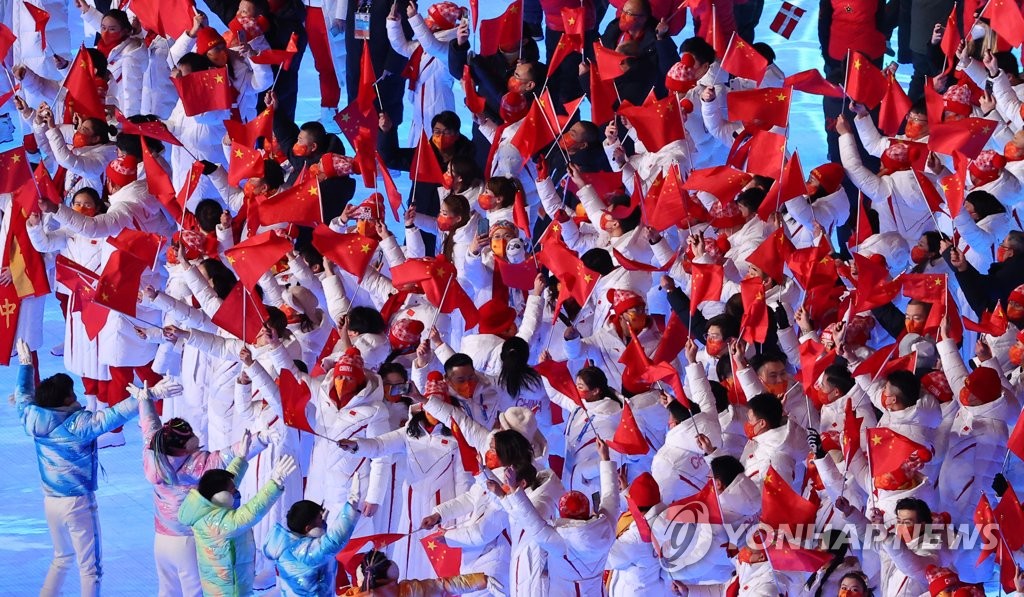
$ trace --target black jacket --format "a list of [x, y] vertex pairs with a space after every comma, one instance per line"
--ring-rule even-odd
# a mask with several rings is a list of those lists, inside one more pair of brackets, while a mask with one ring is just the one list
[[[1024, 283], [1024, 255], [1015, 255], [1005, 261], [991, 264], [987, 274], [982, 274], [972, 265], [968, 264], [966, 270], [962, 272], [953, 270], [969, 305], [979, 314], [986, 310], [994, 309], [996, 303], [1000, 302], [1005, 305], [1011, 292], [1018, 286]], [[949, 262], [949, 251], [943, 256]]]

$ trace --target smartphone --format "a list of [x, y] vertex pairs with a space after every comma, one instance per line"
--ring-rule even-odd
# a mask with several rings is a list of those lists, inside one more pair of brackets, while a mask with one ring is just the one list
[[485, 235], [489, 234], [489, 229], [490, 227], [487, 218], [483, 217], [478, 217], [478, 235]]

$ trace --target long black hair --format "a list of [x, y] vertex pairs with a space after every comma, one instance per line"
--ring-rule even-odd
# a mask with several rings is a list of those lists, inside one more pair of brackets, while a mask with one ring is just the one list
[[[406, 425], [407, 434], [413, 438], [419, 438], [426, 434], [425, 426], [429, 424], [427, 421], [425, 411], [421, 410], [412, 414], [409, 419]], [[451, 436], [452, 432], [444, 423], [439, 421], [437, 424], [441, 429], [442, 435]]]
[[529, 441], [523, 435], [517, 431], [512, 429], [497, 431], [493, 436], [496, 453], [503, 466], [512, 466], [532, 463], [534, 457], [533, 448]]
[[837, 529], [831, 529], [824, 532], [825, 549], [832, 554], [833, 557], [829, 564], [822, 570], [817, 571], [810, 576], [805, 585], [805, 589], [810, 589], [819, 578], [818, 587], [813, 597], [822, 597], [822, 591], [825, 584], [829, 578], [844, 561], [848, 552], [850, 545], [850, 537], [844, 532]]
[[500, 386], [504, 388], [509, 395], [514, 398], [518, 397], [522, 392], [542, 387], [541, 376], [529, 365], [530, 353], [529, 343], [517, 336], [513, 336], [503, 343], [500, 355], [502, 365], [498, 380]]
[[204, 268], [207, 276], [211, 282], [215, 293], [222, 300], [226, 299], [238, 281], [233, 272], [222, 262], [218, 259], [214, 258], [208, 258], [202, 261], [200, 265]]
[[589, 389], [597, 389], [602, 398], [607, 398], [616, 402], [621, 406], [622, 402], [614, 390], [609, 386], [606, 374], [599, 368], [592, 366], [588, 366], [579, 370], [576, 375]]

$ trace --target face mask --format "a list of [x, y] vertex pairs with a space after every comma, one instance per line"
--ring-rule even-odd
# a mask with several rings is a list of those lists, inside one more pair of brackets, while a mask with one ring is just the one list
[[1008, 319], [1015, 322], [1021, 321], [1024, 317], [1024, 306], [1019, 305], [1015, 303], [1008, 303], [1007, 307], [1005, 312]]
[[90, 145], [86, 136], [83, 133], [77, 132], [73, 134], [72, 146], [75, 148], [81, 148]]
[[908, 333], [923, 334], [925, 326], [925, 322], [918, 320], [905, 319], [905, 327]]
[[464, 398], [471, 398], [475, 391], [477, 384], [477, 380], [473, 379], [456, 384], [454, 383], [450, 383], [451, 388], [460, 396]]
[[442, 186], [447, 190], [451, 190], [453, 185], [453, 176], [447, 172], [442, 173]]
[[257, 183], [251, 178], [247, 180], [242, 189], [243, 193], [246, 198], [250, 198], [255, 197], [257, 193], [256, 191]]
[[337, 397], [338, 402], [340, 407], [344, 407], [354, 396], [357, 389], [353, 380], [345, 378], [335, 378], [334, 383], [334, 387]]
[[623, 13], [619, 15], [619, 27], [622, 32], [631, 32], [637, 30], [639, 25], [639, 19], [635, 16]]
[[607, 213], [603, 213], [600, 220], [600, 226], [603, 231], [609, 232], [615, 220]]
[[709, 339], [706, 343], [706, 350], [709, 355], [713, 357], [717, 357], [721, 355], [725, 348], [725, 344], [724, 340], [718, 339], [711, 340]]
[[293, 154], [297, 157], [304, 157], [308, 156], [311, 152], [310, 147], [304, 144], [298, 143], [294, 143], [292, 150]]
[[485, 465], [489, 469], [494, 470], [500, 468], [502, 465], [495, 450], [487, 450], [485, 454]]
[[288, 324], [295, 324], [301, 322], [301, 317], [299, 313], [293, 308], [286, 304], [282, 304], [279, 308], [286, 316]]
[[784, 381], [780, 382], [774, 383], [762, 383], [767, 391], [775, 395], [780, 397], [785, 394], [785, 393], [788, 388], [788, 383]]
[[1018, 344], [1013, 345], [1015, 346], [1010, 347], [1008, 354], [1009, 361], [1015, 366], [1021, 366], [1024, 361], [1024, 347]]
[[928, 124], [914, 120], [912, 120], [907, 122], [905, 129], [906, 136], [911, 139], [919, 139], [928, 133]]
[[755, 423], [745, 422], [743, 426], [745, 436], [749, 439], [754, 439], [758, 434], [755, 428]]
[[558, 144], [560, 148], [571, 154], [576, 152], [581, 144], [574, 139], [569, 133], [563, 133], [558, 140]]
[[647, 319], [646, 315], [637, 313], [632, 313], [628, 314], [624, 314], [625, 320], [628, 327], [635, 333], [639, 333], [646, 327]]
[[455, 135], [445, 135], [435, 134], [430, 138], [435, 147], [443, 151], [450, 150], [454, 145], [457, 138]]
[[851, 589], [841, 588], [839, 591], [838, 597], [856, 597], [864, 594], [858, 589]]
[[971, 406], [970, 402], [971, 394], [970, 390], [966, 387], [964, 387], [960, 390], [958, 398], [960, 403], [965, 406]]
[[999, 246], [996, 252], [996, 260], [1001, 263], [1005, 261], [1009, 258], [1008, 251], [1005, 247]]
[[505, 251], [508, 241], [508, 240], [502, 237], [496, 237], [491, 239], [490, 246], [494, 255], [503, 258], [505, 257]]
[[1024, 160], [1024, 147], [1019, 146], [1011, 141], [1006, 144], [1004, 148], [1004, 156], [1007, 161], [1019, 161]]
[[73, 210], [83, 215], [90, 217], [94, 217], [97, 212], [96, 206], [90, 206], [90, 207], [78, 205], [74, 205]]
[[321, 527], [316, 527], [307, 532], [305, 536], [312, 538], [318, 538], [324, 536], [326, 533], [326, 526]]
[[448, 215], [439, 215], [437, 218], [437, 226], [440, 231], [445, 232], [451, 231], [455, 226], [455, 217]]
[[483, 193], [479, 195], [478, 202], [479, 206], [485, 211], [490, 211], [494, 209], [496, 203], [496, 199], [493, 194], [487, 193]]
[[979, 39], [983, 37], [987, 34], [987, 28], [979, 24], [973, 26], [970, 33], [970, 39], [974, 40]]
[[523, 81], [519, 79], [514, 76], [510, 76], [507, 82], [507, 91], [522, 94], [523, 92], [522, 85], [523, 87]]
[[102, 43], [107, 46], [110, 47], [114, 46], [122, 41], [123, 37], [121, 32], [112, 32], [108, 31], [106, 32], [101, 32], [100, 35]]
[[883, 391], [881, 398], [882, 406], [888, 411], [895, 411], [900, 410], [900, 406], [896, 397]]
[[921, 264], [929, 260], [929, 252], [925, 249], [916, 246], [911, 248], [911, 254], [910, 252], [911, 260], [916, 264]]
[[221, 491], [213, 495], [210, 501], [215, 504], [222, 507], [236, 509], [241, 506], [241, 497], [240, 492], [236, 489], [233, 493], [225, 491]]

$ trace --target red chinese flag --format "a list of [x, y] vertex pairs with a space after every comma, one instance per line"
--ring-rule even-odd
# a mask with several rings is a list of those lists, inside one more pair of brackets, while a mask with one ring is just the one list
[[729, 120], [741, 121], [750, 128], [770, 129], [774, 126], [784, 127], [788, 126], [791, 96], [791, 90], [784, 88], [764, 88], [729, 92], [726, 97]]
[[1007, 330], [1008, 323], [1001, 306], [997, 301], [997, 305], [993, 311], [985, 310], [977, 323], [963, 315], [962, 319], [964, 328], [968, 330], [983, 334], [987, 334], [996, 337], [1002, 336]]
[[878, 127], [885, 135], [890, 136], [896, 135], [912, 105], [911, 101], [895, 78], [891, 77], [888, 82], [885, 95], [881, 101], [881, 106], [878, 119]]
[[688, 409], [692, 406], [686, 395], [678, 372], [674, 366], [664, 362], [659, 362], [648, 368], [641, 377], [643, 381], [649, 384], [653, 384], [656, 382], [667, 382], [672, 389], [677, 401]]
[[228, 183], [232, 186], [238, 186], [241, 181], [250, 178], [260, 178], [264, 176], [264, 158], [260, 152], [236, 142], [232, 142], [230, 152], [230, 158], [228, 170]]
[[746, 259], [748, 263], [756, 267], [769, 276], [778, 283], [782, 283], [784, 279], [784, 266], [788, 257], [794, 250], [792, 243], [784, 234], [784, 229], [779, 228], [765, 239]]
[[368, 536], [350, 539], [345, 546], [335, 557], [351, 578], [355, 578], [355, 571], [364, 556], [360, 551], [365, 545], [370, 544], [376, 549], [381, 549], [402, 539], [408, 538], [409, 534], [393, 533], [381, 533]]
[[226, 67], [222, 67], [195, 72], [179, 77], [173, 77], [172, 81], [180, 97], [185, 115], [190, 117], [212, 111], [229, 110], [232, 106], [232, 89]]
[[726, 48], [726, 42], [724, 34], [718, 24], [717, 19], [717, 8], [712, 1], [710, 13], [710, 24], [705, 31], [703, 36], [706, 42], [712, 46], [715, 51], [716, 55], [722, 55]]
[[943, 35], [939, 45], [947, 59], [948, 68], [953, 68], [958, 48], [962, 40], [957, 21], [956, 10], [953, 10], [948, 16]]
[[247, 343], [254, 343], [264, 322], [269, 318], [264, 305], [243, 283], [236, 283], [232, 290], [224, 300], [212, 318], [214, 324]]
[[6, 366], [10, 364], [11, 357], [15, 350], [15, 342], [17, 338], [18, 316], [22, 299], [17, 294], [16, 289], [12, 284], [0, 286], [0, 365]]
[[700, 303], [707, 301], [717, 301], [721, 300], [724, 278], [724, 270], [722, 265], [713, 263], [708, 264], [691, 263], [691, 279], [690, 316], [694, 314]]
[[[595, 193], [607, 204], [610, 196], [617, 194], [624, 194], [626, 189], [622, 181], [622, 176], [620, 172], [603, 172], [581, 172], [581, 177], [587, 185], [593, 186]], [[574, 193], [578, 193], [579, 188], [572, 180], [568, 180], [568, 191]]]
[[858, 246], [867, 240], [872, 234], [872, 228], [865, 209], [864, 208], [864, 198], [862, 193], [858, 191], [857, 208], [857, 222], [854, 230], [847, 243], [849, 248], [853, 248]]
[[100, 96], [94, 77], [95, 69], [90, 55], [83, 46], [79, 51], [69, 70], [63, 85], [66, 89], [65, 102], [65, 120], [70, 123], [71, 115], [77, 113], [80, 117], [106, 119], [104, 98]]
[[761, 343], [765, 341], [769, 327], [769, 320], [763, 283], [759, 278], [747, 278], [740, 282], [742, 303], [744, 310], [741, 321], [742, 335], [743, 339], [749, 342]]
[[[451, 313], [456, 310], [460, 311], [465, 322], [465, 330], [476, 326], [479, 316], [476, 306], [457, 280], [455, 267], [444, 256], [439, 256], [433, 259], [426, 259], [420, 260], [427, 277], [419, 281], [427, 300], [443, 313]], [[408, 265], [411, 261], [407, 261], [403, 266], [392, 268], [393, 283], [399, 287], [397, 270]]]
[[522, 0], [514, 0], [504, 13], [498, 17], [479, 21], [480, 56], [489, 56], [495, 54], [500, 50], [510, 51], [519, 50], [523, 35], [523, 5]]
[[735, 76], [755, 81], [760, 86], [768, 67], [768, 61], [751, 45], [734, 33], [719, 66], [727, 72]]
[[913, 172], [922, 194], [929, 208], [933, 212], [943, 211], [941, 210], [943, 199], [933, 184], [921, 171], [915, 169]]
[[285, 70], [289, 70], [293, 59], [298, 52], [297, 41], [297, 35], [292, 33], [286, 48], [282, 50], [274, 49], [266, 49], [251, 57], [251, 61], [256, 64], [267, 65], [279, 65]]
[[867, 429], [868, 444], [867, 448], [871, 469], [871, 474], [877, 477], [894, 471], [900, 468], [915, 453], [923, 463], [931, 460], [931, 453], [926, 447], [891, 429], [880, 427]]
[[467, 63], [463, 68], [462, 82], [466, 96], [465, 104], [473, 114], [478, 114], [482, 113], [486, 105], [486, 100], [476, 90], [475, 83], [472, 77], [470, 67]]
[[[0, 193], [11, 193], [14, 205], [18, 206], [27, 214], [39, 211], [38, 203], [40, 195], [36, 188], [39, 178], [31, 169], [27, 156], [23, 147], [17, 147], [0, 154]], [[51, 196], [50, 201], [57, 203], [62, 202], [59, 196], [55, 201]], [[46, 190], [40, 187], [40, 191], [47, 195]]]
[[160, 164], [152, 155], [146, 143], [142, 143], [143, 162], [148, 192], [159, 200], [174, 220], [180, 222], [184, 213], [184, 204], [179, 203], [170, 177]]
[[771, 545], [766, 548], [767, 557], [773, 569], [777, 571], [788, 571], [814, 573], [826, 566], [833, 560], [834, 556], [831, 552], [822, 550], [794, 547], [787, 545], [780, 547]]
[[792, 156], [786, 163], [780, 179], [774, 182], [758, 209], [758, 215], [763, 221], [767, 221], [771, 215], [779, 210], [784, 203], [792, 199], [806, 194], [806, 185], [798, 155], [795, 151]]
[[444, 537], [443, 529], [423, 537], [420, 541], [433, 569], [439, 578], [447, 578], [459, 575], [462, 561], [462, 549], [449, 547]]
[[689, 337], [689, 331], [687, 327], [673, 311], [669, 316], [661, 337], [653, 353], [651, 358], [655, 363], [666, 362], [670, 362], [675, 359], [684, 347]]
[[[566, 57], [573, 53], [581, 53], [583, 50], [583, 36], [570, 33], [563, 33], [556, 46], [548, 66], [548, 73], [555, 72], [558, 67]], [[563, 12], [574, 9], [561, 8]]]
[[377, 240], [356, 233], [342, 234], [335, 232], [325, 225], [321, 224], [314, 229], [312, 239], [313, 246], [324, 256], [355, 277], [361, 282], [366, 270], [372, 259], [379, 244]]
[[800, 525], [813, 525], [815, 521], [817, 506], [794, 491], [788, 482], [780, 476], [770, 465], [764, 477], [762, 496], [761, 522], [775, 529], [787, 524], [793, 527]]
[[652, 364], [643, 347], [638, 340], [635, 334], [631, 331], [632, 338], [620, 356], [618, 362], [624, 365], [624, 371], [622, 377], [623, 388], [635, 394], [647, 390], [648, 384], [642, 382], [641, 377]]
[[35, 32], [39, 33], [41, 37], [41, 46], [45, 51], [46, 45], [46, 25], [50, 18], [49, 12], [26, 2], [22, 2], [29, 13], [34, 22], [34, 28]]
[[932, 151], [952, 156], [958, 151], [968, 158], [974, 159], [985, 147], [995, 130], [995, 123], [987, 118], [969, 117], [958, 121], [931, 124], [929, 128], [928, 146]]
[[126, 251], [119, 250], [110, 255], [97, 283], [95, 299], [98, 303], [115, 311], [134, 317], [136, 313], [142, 274], [151, 264], [140, 260]]
[[298, 380], [290, 370], [282, 369], [276, 383], [279, 389], [283, 414], [283, 418], [285, 425], [301, 431], [307, 432], [315, 435], [306, 415], [306, 407], [311, 398], [310, 388], [303, 382]]
[[582, 400], [579, 395], [574, 378], [570, 372], [566, 361], [556, 361], [549, 359], [538, 363], [534, 368], [541, 376], [545, 378], [553, 389], [563, 394], [573, 401], [576, 405], [582, 405]]
[[115, 117], [123, 133], [133, 134], [155, 139], [178, 146], [182, 145], [180, 141], [169, 131], [164, 123], [160, 121], [136, 123], [127, 120], [120, 111], [115, 111]]
[[424, 131], [421, 131], [421, 138], [419, 143], [416, 148], [412, 161], [410, 175], [411, 180], [421, 183], [427, 183], [440, 185], [443, 184], [443, 174], [433, 148], [429, 140]]
[[537, 267], [533, 260], [529, 258], [522, 262], [517, 264], [512, 264], [500, 257], [495, 256], [494, 262], [496, 270], [500, 276], [503, 283], [509, 288], [513, 288], [525, 291], [532, 290], [538, 272]]
[[314, 176], [307, 176], [305, 180], [283, 191], [269, 197], [260, 198], [257, 212], [259, 221], [264, 225], [280, 223], [295, 223], [305, 225], [323, 224], [322, 205], [318, 178]]
[[785, 78], [783, 85], [785, 87], [791, 87], [796, 90], [812, 94], [835, 98], [844, 98], [844, 93], [842, 87], [827, 81], [816, 68], [800, 72]]
[[751, 175], [730, 166], [717, 166], [708, 168], [693, 170], [681, 188], [685, 190], [709, 192], [721, 201], [731, 201], [735, 196], [751, 179]]
[[1022, 16], [1020, 6], [1012, 0], [993, 0], [986, 5], [984, 11], [992, 29], [1011, 47], [1016, 47], [1024, 44], [1024, 16]]
[[778, 179], [783, 171], [786, 155], [786, 135], [763, 130], [756, 130], [748, 143], [749, 151], [745, 168], [747, 172], [764, 176], [774, 179]]
[[892, 343], [876, 350], [853, 369], [853, 376], [870, 375], [874, 378], [881, 369], [897, 350], [898, 346], [896, 343]]
[[[1024, 425], [1016, 424], [1011, 434], [1008, 439], [1007, 444], [1008, 450], [1024, 461]], [[1020, 416], [1024, 416], [1024, 411], [1023, 409]], [[1018, 421], [1023, 419], [1018, 418]]]
[[[28, 214], [24, 209], [12, 209], [2, 264], [10, 269], [12, 283], [17, 297], [42, 296], [50, 293], [49, 278], [43, 256], [36, 250], [28, 236], [26, 225]], [[34, 186], [31, 182], [22, 186], [22, 192], [37, 199], [38, 195], [35, 191]], [[15, 204], [21, 204], [15, 192]]]
[[237, 274], [240, 281], [244, 283], [248, 289], [254, 289], [260, 278], [264, 274], [293, 248], [290, 240], [274, 231], [267, 231], [248, 238], [225, 252], [228, 261]]
[[610, 81], [615, 79], [622, 75], [626, 72], [624, 64], [628, 57], [626, 55], [604, 46], [599, 42], [595, 42], [593, 46], [594, 47], [595, 61], [599, 71], [599, 77], [605, 81]]
[[607, 440], [608, 447], [624, 455], [643, 455], [649, 452], [650, 446], [639, 429], [638, 425], [628, 401], [626, 401], [623, 406], [619, 425], [616, 430], [612, 439]]
[[831, 256], [831, 247], [827, 239], [823, 238], [815, 246], [792, 250], [786, 257], [786, 263], [797, 281], [806, 291], [820, 286], [833, 285], [837, 277], [835, 261]]
[[899, 277], [903, 283], [903, 294], [908, 298], [924, 301], [931, 303], [941, 302], [946, 291], [946, 274], [905, 274]]
[[192, 0], [130, 0], [129, 5], [132, 11], [138, 18], [144, 29], [162, 36], [166, 36], [172, 39], [176, 39], [191, 28], [196, 12]]
[[234, 145], [236, 143], [249, 148], [255, 147], [259, 138], [268, 138], [272, 137], [273, 108], [268, 107], [254, 119], [244, 124], [236, 120], [227, 120], [223, 121], [229, 137]]
[[[723, 524], [723, 519], [718, 498], [716, 494], [712, 479], [709, 479], [703, 488], [694, 495], [678, 500], [669, 505], [664, 515], [669, 520], [675, 520], [683, 512], [699, 514], [695, 522], [710, 524]], [[694, 520], [691, 515], [683, 520], [687, 522]]]
[[654, 203], [645, 208], [647, 224], [656, 230], [662, 232], [675, 227], [688, 216], [687, 206], [689, 202], [688, 193], [683, 190], [678, 164], [672, 164], [669, 172], [660, 188], [655, 191], [653, 187], [649, 193], [647, 203]]
[[879, 69], [868, 59], [858, 52], [852, 51], [850, 56], [846, 74], [846, 80], [845, 87], [847, 94], [852, 100], [865, 105], [869, 109], [873, 109], [879, 106], [886, 93], [888, 85], [888, 80], [884, 73]]
[[480, 468], [477, 451], [469, 445], [463, 433], [456, 422], [452, 420], [449, 425], [453, 436], [457, 443], [461, 462], [465, 471], [474, 477], [480, 473]]
[[863, 417], [857, 417], [852, 404], [852, 398], [847, 398], [844, 414], [844, 423], [843, 432], [841, 437], [844, 460], [848, 467], [854, 456], [861, 449], [861, 431], [864, 419]]
[[108, 237], [107, 242], [116, 248], [125, 251], [143, 263], [148, 264], [152, 267], [155, 262], [165, 238], [153, 233], [148, 233], [126, 228], [114, 237]]
[[373, 110], [375, 102], [377, 99], [377, 93], [375, 84], [376, 80], [376, 75], [374, 71], [368, 44], [368, 40], [364, 40], [362, 50], [360, 65], [360, 69], [359, 86], [356, 99], [356, 104], [360, 112], [364, 114]]
[[589, 74], [590, 85], [591, 121], [599, 125], [604, 125], [615, 117], [614, 107], [617, 100], [618, 93], [613, 80], [607, 80], [602, 76], [600, 67], [595, 61], [591, 66]]
[[953, 153], [955, 173], [945, 177], [940, 180], [940, 184], [946, 197], [946, 203], [948, 211], [951, 217], [955, 218], [960, 212], [964, 202], [968, 161], [967, 157], [957, 150]]
[[531, 104], [530, 108], [510, 142], [513, 146], [517, 148], [524, 161], [533, 155], [541, 151], [546, 146], [555, 141], [557, 135], [555, 129], [545, 116], [540, 102], [536, 101]]
[[0, 23], [0, 61], [2, 61], [7, 55], [17, 38], [17, 36], [13, 33], [9, 27], [2, 23]]
[[671, 143], [681, 140], [685, 137], [685, 131], [678, 104], [674, 96], [670, 95], [660, 100], [648, 100], [641, 106], [624, 106], [620, 108], [619, 113], [628, 119], [630, 124], [635, 130], [638, 138], [647, 148], [661, 148]]
[[666, 264], [659, 267], [654, 265], [633, 260], [628, 258], [621, 254], [618, 250], [613, 248], [612, 254], [618, 264], [628, 271], [659, 272], [664, 272], [669, 270], [676, 260], [675, 254]]
[[994, 518], [1007, 545], [1011, 550], [1016, 551], [1024, 547], [1024, 513], [1012, 485], [1009, 485], [997, 505], [993, 510]]
[[521, 191], [517, 191], [514, 197], [513, 212], [513, 220], [516, 227], [521, 231], [527, 239], [531, 238], [531, 229], [528, 212], [526, 208], [525, 197]]

